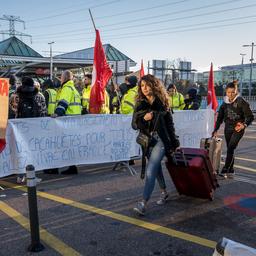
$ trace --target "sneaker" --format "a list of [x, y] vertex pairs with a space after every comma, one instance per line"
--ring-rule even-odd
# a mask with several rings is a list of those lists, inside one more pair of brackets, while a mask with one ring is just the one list
[[225, 179], [229, 178], [227, 176], [227, 173], [220, 173], [218, 174], [219, 178]]
[[17, 182], [17, 184], [21, 184], [25, 183], [26, 179], [25, 175], [23, 176], [17, 176], [16, 184]]
[[234, 172], [232, 173], [227, 173], [227, 178], [232, 179], [234, 179], [235, 173]]
[[158, 205], [161, 205], [165, 204], [168, 197], [169, 196], [167, 192], [161, 192], [159, 200], [156, 202]]
[[136, 207], [133, 208], [134, 211], [140, 215], [144, 216], [146, 211], [146, 207], [144, 202], [142, 201], [140, 202], [138, 202]]

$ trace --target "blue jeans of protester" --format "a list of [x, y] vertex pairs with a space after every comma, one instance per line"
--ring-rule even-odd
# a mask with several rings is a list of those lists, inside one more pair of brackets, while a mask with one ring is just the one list
[[154, 189], [155, 183], [156, 178], [158, 182], [161, 189], [165, 189], [167, 187], [166, 186], [162, 170], [161, 162], [165, 154], [164, 144], [160, 138], [158, 138], [158, 140], [156, 144], [153, 148], [151, 152], [146, 170], [146, 178], [144, 190], [143, 195], [143, 200], [147, 201], [149, 200]]

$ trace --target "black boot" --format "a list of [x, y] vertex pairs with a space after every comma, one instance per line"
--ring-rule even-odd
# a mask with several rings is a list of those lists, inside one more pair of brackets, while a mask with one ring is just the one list
[[66, 170], [62, 172], [60, 173], [66, 175], [73, 174], [78, 174], [78, 170], [76, 166], [74, 165], [72, 166], [71, 166]]
[[58, 168], [51, 168], [53, 169], [48, 169], [42, 171], [46, 174], [58, 174]]

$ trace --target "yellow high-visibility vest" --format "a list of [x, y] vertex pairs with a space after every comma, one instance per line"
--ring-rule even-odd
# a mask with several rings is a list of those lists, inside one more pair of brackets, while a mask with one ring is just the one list
[[52, 89], [50, 88], [45, 91], [48, 93], [49, 97], [47, 109], [47, 113], [48, 115], [52, 115], [53, 114], [55, 110], [56, 104], [57, 93], [55, 89]]
[[103, 114], [108, 114], [110, 113], [109, 102], [109, 97], [107, 92], [105, 89], [104, 98], [104, 104], [102, 105], [100, 113]]
[[[82, 107], [87, 109], [89, 112], [90, 100], [91, 86], [87, 86], [87, 88], [84, 88], [82, 92]], [[100, 114], [108, 114], [110, 113], [109, 106], [109, 97], [107, 92], [105, 89], [104, 98], [104, 104], [103, 104], [101, 109]]]
[[174, 110], [183, 110], [184, 106], [185, 106], [184, 99], [184, 98], [182, 94], [177, 92], [178, 93], [173, 94], [175, 95], [169, 96], [169, 103], [170, 107]]
[[82, 94], [82, 107], [87, 109], [89, 112], [89, 103], [90, 99], [91, 85], [89, 85], [83, 89]]
[[127, 91], [127, 92], [123, 97], [121, 101], [120, 113], [123, 114], [132, 114], [134, 111], [136, 101], [136, 97], [138, 93], [138, 87], [136, 86]]
[[[62, 101], [66, 103], [68, 106], [65, 113], [67, 115], [81, 115], [82, 108], [81, 104], [81, 100], [80, 95], [76, 88], [75, 87], [74, 82], [71, 80], [69, 80], [63, 85], [61, 89], [60, 94], [58, 97], [58, 103]], [[57, 109], [58, 108], [63, 106], [57, 105]]]

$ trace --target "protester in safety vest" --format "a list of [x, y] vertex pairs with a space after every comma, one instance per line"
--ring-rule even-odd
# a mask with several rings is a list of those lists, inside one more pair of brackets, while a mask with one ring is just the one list
[[169, 100], [170, 108], [173, 110], [183, 110], [184, 106], [185, 106], [184, 99], [183, 95], [177, 91], [175, 84], [170, 84], [167, 89], [167, 91], [169, 95]]
[[110, 114], [119, 114], [120, 112], [121, 98], [121, 94], [119, 86], [111, 78], [111, 83], [108, 85], [107, 90], [109, 97], [109, 104]]
[[[54, 117], [68, 115], [81, 115], [82, 110], [81, 101], [80, 95], [75, 87], [73, 80], [73, 74], [71, 71], [67, 70], [62, 73], [61, 80], [61, 90], [59, 95], [58, 96], [57, 94], [58, 100], [57, 106], [53, 115], [51, 116]], [[61, 173], [63, 174], [77, 174], [78, 170], [76, 166], [74, 165], [72, 166], [71, 166], [66, 170]]]
[[82, 92], [82, 114], [88, 114], [89, 112], [89, 104], [91, 88], [91, 83], [92, 75], [90, 74], [86, 74], [84, 77], [84, 88]]
[[138, 80], [136, 76], [129, 76], [127, 80], [128, 80], [127, 88], [128, 88], [127, 92], [123, 95], [121, 102], [121, 106], [120, 111], [121, 114], [132, 114], [134, 111], [136, 99], [138, 92], [137, 84]]
[[61, 80], [61, 89], [56, 109], [55, 108], [54, 116], [52, 117], [67, 115], [80, 115], [82, 110], [81, 103], [80, 95], [76, 89], [74, 85], [72, 72], [68, 70], [67, 70], [62, 73]]
[[47, 107], [47, 115], [49, 116], [53, 114], [55, 114], [54, 113], [56, 106], [57, 91], [54, 89], [54, 85], [52, 80], [50, 78], [43, 83], [43, 87], [45, 91], [44, 90], [44, 95]]
[[184, 110], [198, 110], [200, 108], [201, 102], [201, 97], [198, 93], [198, 90], [195, 88], [190, 88], [187, 93], [186, 97], [185, 101], [184, 99], [185, 105]]
[[217, 138], [220, 126], [223, 122], [225, 123], [224, 132], [227, 148], [225, 163], [220, 174], [219, 175], [224, 178], [234, 178], [235, 170], [234, 172], [235, 151], [237, 147], [239, 142], [242, 138], [245, 132], [245, 129], [254, 121], [254, 116], [249, 104], [245, 99], [238, 94], [238, 89], [236, 81], [229, 83], [226, 87], [225, 91], [226, 95], [223, 102], [218, 111], [218, 115], [216, 123], [215, 128], [212, 135]]
[[57, 93], [56, 98], [56, 102], [55, 109], [56, 109], [58, 102], [60, 98], [61, 88], [61, 81], [60, 79], [56, 77], [53, 81], [54, 87]]
[[[82, 92], [82, 110], [82, 114], [88, 114], [89, 112], [90, 97], [91, 89], [91, 83], [92, 75], [90, 74], [86, 74], [84, 80], [84, 86], [85, 86]], [[101, 108], [100, 114], [106, 114], [110, 113], [109, 106], [109, 97], [107, 92], [105, 89], [104, 99], [104, 103]]]

